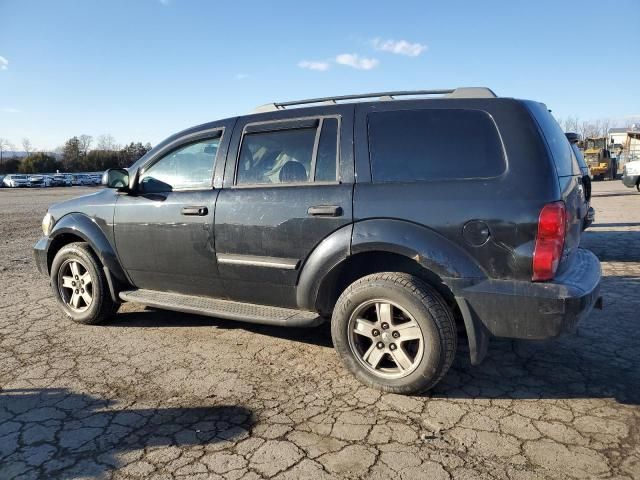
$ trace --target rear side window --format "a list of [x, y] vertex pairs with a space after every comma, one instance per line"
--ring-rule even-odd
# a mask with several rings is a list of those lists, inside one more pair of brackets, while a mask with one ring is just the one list
[[338, 120], [335, 118], [327, 118], [322, 121], [322, 130], [320, 135], [317, 155], [315, 179], [318, 182], [332, 182], [336, 180], [337, 170], [337, 159], [338, 153], [337, 149], [338, 127]]
[[284, 127], [282, 123], [246, 125], [237, 164], [236, 185], [246, 185], [295, 184], [315, 182], [335, 182], [337, 177], [338, 155], [338, 140], [339, 122], [337, 118], [328, 118], [300, 120], [305, 125], [296, 127]]
[[496, 177], [503, 173], [506, 167], [503, 148], [497, 129], [491, 117], [485, 112], [477, 110], [451, 109], [424, 109], [420, 110], [403, 110], [371, 113], [368, 118], [369, 148], [373, 182], [403, 182]]
[[543, 134], [552, 156], [556, 167], [558, 177], [566, 176], [577, 175], [581, 173], [570, 144], [565, 135], [562, 129], [555, 119], [543, 104], [533, 102], [529, 102], [528, 105]]

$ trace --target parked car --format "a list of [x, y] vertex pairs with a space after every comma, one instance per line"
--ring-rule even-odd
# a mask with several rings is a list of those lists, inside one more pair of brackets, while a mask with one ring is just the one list
[[624, 164], [623, 170], [622, 181], [624, 185], [631, 188], [635, 186], [640, 193], [640, 160], [637, 161], [631, 161]]
[[4, 180], [5, 175], [0, 175], [0, 188], [5, 187], [3, 180]]
[[89, 175], [94, 185], [101, 185], [102, 175], [103, 174], [93, 174]]
[[46, 187], [47, 183], [46, 179], [44, 175], [32, 175], [27, 178], [29, 178], [29, 182], [31, 187]]
[[73, 174], [72, 178], [73, 178], [72, 184], [78, 186], [86, 186], [93, 185], [93, 182], [88, 174]]
[[589, 168], [585, 160], [582, 152], [578, 147], [578, 143], [580, 139], [579, 134], [570, 132], [565, 134], [571, 145], [572, 150], [580, 169], [582, 176], [580, 180], [584, 195], [584, 206], [587, 210], [587, 214], [584, 220], [583, 229], [587, 228], [595, 221], [595, 210], [590, 205], [592, 187], [591, 183], [592, 176]]
[[14, 188], [17, 187], [29, 187], [30, 185], [29, 179], [26, 175], [14, 174], [9, 174], [4, 177], [3, 182], [5, 186]]
[[58, 187], [65, 186], [65, 179], [63, 175], [58, 174], [55, 174], [51, 175], [51, 186]]
[[[133, 301], [159, 308], [272, 325], [303, 327], [330, 321], [333, 343], [348, 370], [366, 385], [397, 393], [411, 393], [431, 388], [447, 373], [456, 351], [459, 328], [466, 330], [472, 365], [483, 361], [491, 337], [543, 339], [569, 332], [595, 307], [600, 307], [600, 263], [594, 254], [579, 247], [586, 211], [581, 170], [564, 133], [546, 107], [538, 102], [498, 97], [488, 88], [465, 88], [445, 91], [391, 92], [268, 104], [253, 114], [212, 122], [172, 135], [129, 168], [106, 171], [103, 191], [51, 206], [43, 220], [44, 237], [34, 246], [38, 270], [50, 277], [54, 295], [64, 313], [78, 323], [95, 324], [111, 318], [121, 302]], [[409, 93], [415, 98], [398, 100]]]

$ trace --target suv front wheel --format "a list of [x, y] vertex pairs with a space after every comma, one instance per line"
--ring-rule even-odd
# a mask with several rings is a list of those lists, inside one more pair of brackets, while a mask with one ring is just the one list
[[454, 358], [457, 344], [456, 326], [451, 310], [438, 292], [417, 277], [402, 273], [386, 272], [366, 276], [353, 283], [339, 297], [332, 316], [332, 336], [334, 345], [346, 367], [364, 384], [389, 392], [407, 394], [428, 390], [438, 383], [448, 370]]
[[51, 283], [54, 295], [63, 308], [65, 314], [75, 322], [85, 324], [98, 324], [109, 318], [118, 309], [118, 304], [113, 301], [110, 295], [106, 278], [99, 261], [86, 243], [77, 242], [66, 245], [58, 251], [52, 263], [51, 270]]

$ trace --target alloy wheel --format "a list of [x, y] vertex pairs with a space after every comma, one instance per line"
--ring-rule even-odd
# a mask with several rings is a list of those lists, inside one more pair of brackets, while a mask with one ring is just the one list
[[405, 377], [414, 371], [418, 366], [423, 358], [425, 341], [423, 333], [418, 323], [408, 311], [400, 306], [390, 301], [382, 299], [377, 299], [364, 302], [355, 309], [348, 322], [348, 336], [350, 349], [361, 365], [377, 376], [391, 379]]
[[60, 293], [60, 297], [67, 307], [77, 312], [84, 312], [90, 307], [93, 301], [93, 282], [90, 274], [86, 266], [78, 260], [71, 259], [64, 262], [61, 266], [58, 273], [58, 289]]

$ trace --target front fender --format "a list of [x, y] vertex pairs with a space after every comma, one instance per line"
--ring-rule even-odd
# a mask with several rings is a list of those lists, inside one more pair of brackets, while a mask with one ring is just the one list
[[108, 268], [111, 274], [118, 280], [126, 284], [130, 282], [118, 259], [117, 255], [114, 248], [109, 241], [101, 228], [95, 220], [84, 214], [80, 213], [70, 213], [60, 218], [56, 223], [49, 236], [50, 240], [50, 244], [54, 244], [56, 239], [62, 235], [67, 234], [71, 234], [80, 237], [90, 245], [104, 266]]
[[468, 253], [440, 234], [426, 227], [410, 222], [394, 219], [373, 219], [359, 222], [354, 225], [351, 251], [352, 255], [374, 251], [379, 251], [395, 253], [413, 259], [424, 268], [436, 274], [453, 290], [460, 285], [471, 279], [486, 278], [486, 275]]

